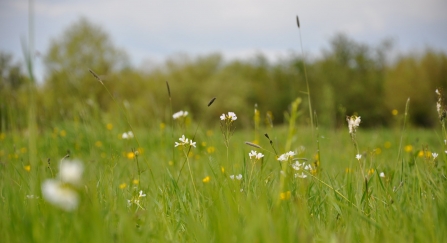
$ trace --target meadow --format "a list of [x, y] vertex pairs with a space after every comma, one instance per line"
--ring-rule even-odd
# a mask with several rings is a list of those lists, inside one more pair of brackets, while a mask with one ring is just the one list
[[[134, 127], [124, 106], [113, 116], [105, 116], [95, 119], [80, 115], [71, 120], [29, 130], [18, 130], [1, 133], [0, 163], [0, 234], [3, 242], [343, 242], [444, 242], [447, 236], [446, 157], [445, 131], [434, 129], [418, 129], [405, 123], [405, 113], [396, 117], [397, 128], [362, 129], [362, 122], [350, 133], [347, 122], [344, 128], [336, 129], [314, 126], [296, 125], [295, 120], [301, 108], [289, 109], [289, 122], [275, 126], [261, 122], [259, 110], [251, 114], [237, 114], [219, 111], [223, 115], [209, 118], [215, 120], [215, 125], [205, 125], [193, 119], [191, 113], [173, 111], [166, 102], [165, 110], [175, 117], [167, 120], [156, 118], [147, 122], [147, 126]], [[251, 128], [238, 128], [238, 121], [244, 116], [253, 121]], [[203, 104], [204, 117], [212, 113], [213, 105]], [[60, 184], [50, 192], [45, 188], [49, 181]]]
[[39, 84], [34, 80], [32, 51], [24, 47], [27, 75], [23, 74], [20, 65], [12, 62], [12, 57], [1, 53], [0, 108], [0, 242], [399, 242], [444, 242], [447, 237], [446, 165], [447, 157], [446, 109], [442, 92], [446, 89], [447, 55], [428, 50], [420, 56], [404, 55], [392, 64], [387, 63], [388, 45], [369, 47], [341, 35], [331, 41], [331, 49], [320, 59], [310, 61], [294, 55], [273, 65], [261, 55], [251, 60], [225, 62], [219, 54], [192, 59], [180, 57], [150, 71], [136, 69], [126, 65], [125, 53], [114, 47], [100, 27], [81, 19], [57, 39], [44, 57], [47, 70], [45, 81]]

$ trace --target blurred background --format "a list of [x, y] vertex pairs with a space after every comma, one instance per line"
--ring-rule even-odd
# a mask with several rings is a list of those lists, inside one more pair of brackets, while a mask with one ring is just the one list
[[[395, 126], [401, 124], [407, 98], [411, 99], [409, 120], [413, 126], [429, 127], [438, 126], [435, 89], [447, 90], [447, 2], [443, 0], [345, 1], [220, 1], [195, 0], [191, 1], [114, 1], [96, 0], [64, 1], [44, 0], [40, 1], [1, 0], [0, 7], [0, 131], [27, 128], [29, 102], [36, 103], [36, 119], [41, 128], [55, 123], [79, 119], [114, 120], [121, 113], [105, 88], [96, 81], [87, 70], [92, 69], [104, 80], [104, 84], [116, 100], [126, 108], [134, 125], [155, 126], [170, 119], [170, 104], [165, 81], [170, 82], [173, 111], [188, 110], [193, 118], [215, 123], [222, 112], [235, 111], [243, 127], [253, 126], [253, 110], [256, 104], [264, 123], [268, 114], [277, 125], [282, 123], [290, 103], [298, 97], [302, 98], [300, 123], [309, 124], [304, 66], [306, 69], [311, 93], [312, 107], [316, 112], [320, 125], [332, 128], [345, 126], [345, 115], [359, 114], [362, 118], [362, 126], [375, 127]], [[208, 101], [213, 97], [218, 97], [213, 107], [205, 112]], [[296, 15], [300, 18], [300, 30], [297, 25]]]

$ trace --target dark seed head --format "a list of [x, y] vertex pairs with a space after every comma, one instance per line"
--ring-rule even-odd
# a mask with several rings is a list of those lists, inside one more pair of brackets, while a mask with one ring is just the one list
[[300, 28], [300, 25], [299, 18], [300, 17], [296, 16], [297, 24], [298, 28]]
[[216, 99], [216, 97], [213, 97], [208, 104], [208, 107], [212, 105]]
[[170, 87], [168, 81], [166, 81], [166, 84], [168, 92], [169, 98], [171, 98], [171, 94]]

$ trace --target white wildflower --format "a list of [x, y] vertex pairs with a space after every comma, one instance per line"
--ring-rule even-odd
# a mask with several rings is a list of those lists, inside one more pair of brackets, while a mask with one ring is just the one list
[[307, 177], [307, 175], [302, 172], [301, 174], [297, 173], [295, 174], [295, 178], [299, 177], [297, 178], [303, 178], [303, 179]]
[[295, 152], [291, 151], [288, 152], [283, 154], [279, 156], [277, 160], [282, 161], [287, 161], [292, 158], [293, 158], [293, 157], [295, 154]]
[[238, 180], [241, 180], [242, 178], [242, 174], [240, 174], [236, 176], [237, 181]]
[[357, 160], [360, 160], [362, 156], [361, 154], [357, 154], [356, 157]]
[[386, 173], [382, 172], [378, 175], [382, 178], [385, 178], [385, 174]]
[[438, 155], [437, 153], [432, 153], [433, 159], [435, 159], [439, 156]]
[[185, 117], [189, 114], [188, 113], [187, 111], [180, 111], [173, 114], [173, 119], [177, 119], [181, 117]]
[[230, 175], [230, 179], [234, 180], [235, 176], [234, 175]]
[[124, 132], [122, 135], [122, 139], [130, 139], [134, 137], [134, 135], [132, 131], [127, 131], [129, 132]]
[[310, 171], [308, 170], [312, 170], [312, 166], [309, 164], [307, 165], [305, 165], [304, 169]]
[[253, 158], [258, 160], [262, 158], [263, 157], [265, 156], [261, 153], [257, 153], [256, 151], [252, 150], [249, 154], [250, 159], [254, 159]]
[[65, 160], [67, 161], [62, 161], [59, 165], [59, 177], [62, 182], [67, 183], [74, 185], [78, 185], [80, 184], [83, 171], [83, 166], [81, 162], [77, 160], [71, 160], [73, 161]]
[[233, 112], [228, 112], [227, 116], [226, 114], [222, 114], [220, 117], [221, 120], [229, 120], [231, 122], [237, 120], [237, 117], [235, 113]]
[[347, 119], [349, 131], [350, 135], [351, 134], [355, 133], [357, 128], [359, 125], [361, 121], [361, 117], [359, 116], [353, 116], [349, 117], [348, 115]]
[[53, 179], [49, 179], [44, 181], [42, 185], [42, 194], [45, 199], [49, 202], [67, 211], [71, 211], [77, 208], [79, 202], [79, 198], [77, 192], [72, 189], [61, 182], [61, 181]]
[[185, 137], [185, 135], [181, 135], [183, 136], [179, 138], [179, 141], [181, 142], [175, 142], [175, 147], [188, 145], [194, 147], [196, 147], [196, 142], [194, 142], [191, 140]]
[[145, 195], [141, 189], [139, 192], [139, 198], [144, 197], [146, 197], [146, 193]]
[[291, 165], [294, 170], [298, 170], [297, 171], [301, 169], [304, 164], [305, 163], [302, 164], [298, 162], [300, 161], [297, 161]]

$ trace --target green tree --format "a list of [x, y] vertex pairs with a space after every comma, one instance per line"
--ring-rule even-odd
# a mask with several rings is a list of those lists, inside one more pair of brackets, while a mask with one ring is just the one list
[[318, 73], [311, 89], [316, 90], [323, 90], [323, 92], [314, 92], [315, 96], [313, 98], [326, 106], [319, 106], [324, 112], [336, 111], [336, 119], [339, 125], [344, 124], [346, 115], [350, 115], [356, 113], [362, 117], [362, 124], [371, 126], [380, 125], [386, 125], [388, 121], [387, 118], [388, 113], [384, 112], [384, 86], [386, 71], [386, 54], [391, 47], [390, 42], [385, 42], [377, 47], [371, 47], [365, 44], [358, 43], [341, 34], [332, 39], [330, 50], [325, 51], [323, 59], [316, 62], [314, 72]]
[[22, 125], [26, 122], [25, 112], [23, 112], [23, 98], [21, 94], [25, 92], [26, 77], [23, 73], [21, 63], [13, 63], [13, 56], [6, 53], [0, 52], [0, 132], [11, 128], [13, 124], [17, 126]]
[[106, 98], [107, 94], [104, 88], [94, 82], [88, 69], [91, 69], [102, 76], [106, 82], [112, 80], [113, 74], [122, 70], [128, 67], [128, 58], [126, 53], [114, 45], [109, 36], [102, 28], [83, 18], [72, 25], [59, 37], [53, 40], [49, 49], [44, 58], [44, 62], [46, 66], [46, 77], [44, 90], [45, 96], [45, 105], [48, 110], [52, 111], [56, 110], [64, 117], [69, 117], [73, 115], [73, 108], [82, 101], [88, 101], [97, 103], [101, 109], [106, 109], [109, 103], [110, 97]]

